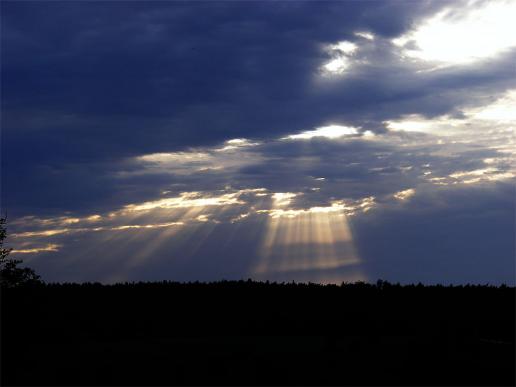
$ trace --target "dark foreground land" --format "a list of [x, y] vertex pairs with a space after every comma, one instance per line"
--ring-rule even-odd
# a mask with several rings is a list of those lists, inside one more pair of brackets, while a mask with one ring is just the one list
[[1, 385], [502, 385], [515, 385], [515, 289], [510, 287], [434, 287], [354, 284], [341, 286], [266, 284], [239, 281], [204, 284], [150, 283], [108, 286], [94, 285], [49, 285], [1, 290], [1, 325]]

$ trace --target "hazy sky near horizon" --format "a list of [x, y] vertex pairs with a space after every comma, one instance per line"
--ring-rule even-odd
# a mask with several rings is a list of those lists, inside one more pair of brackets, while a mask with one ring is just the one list
[[13, 257], [22, 259], [49, 281], [213, 280], [251, 278], [258, 280], [332, 282], [385, 279], [389, 281], [435, 283], [515, 283], [515, 228], [516, 24], [516, 1], [245, 1], [182, 2], [178, 1], [2, 1], [1, 8], [2, 134], [1, 211], [8, 214], [8, 241]]

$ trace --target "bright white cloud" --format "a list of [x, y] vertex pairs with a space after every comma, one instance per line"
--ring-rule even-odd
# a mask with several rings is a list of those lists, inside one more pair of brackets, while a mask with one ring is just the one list
[[[427, 180], [433, 184], [444, 186], [463, 184], [469, 184], [486, 183], [498, 181], [502, 181], [512, 179], [516, 176], [513, 171], [500, 169], [495, 167], [489, 167], [487, 168], [465, 171], [463, 170], [454, 172], [446, 176], [432, 177]], [[489, 161], [488, 165], [491, 165], [495, 162], [494, 159]]]
[[225, 171], [237, 169], [243, 166], [253, 164], [260, 160], [260, 156], [255, 152], [248, 152], [248, 148], [260, 144], [257, 142], [252, 142], [246, 139], [232, 139], [225, 142], [223, 147], [199, 148], [194, 148], [188, 151], [146, 154], [139, 156], [134, 159], [137, 163], [143, 164], [144, 168], [134, 171], [124, 171], [119, 174], [122, 176], [127, 176], [154, 173], [163, 173], [181, 175], [186, 175], [197, 172], [216, 171]]
[[246, 139], [232, 139], [225, 142], [228, 144], [235, 144], [239, 145], [247, 143], [249, 141]]
[[[173, 226], [180, 226], [184, 224], [183, 222], [170, 222], [166, 223], [150, 224], [138, 225], [127, 225], [112, 227], [107, 229], [108, 230], [112, 230], [116, 231], [120, 230], [139, 229], [148, 229], [163, 228], [167, 228]], [[101, 231], [106, 230], [106, 228], [99, 228], [95, 229], [92, 230], [96, 231]]]
[[286, 206], [290, 204], [293, 198], [297, 196], [297, 194], [289, 192], [283, 193], [277, 192], [272, 195], [273, 203], [274, 207], [281, 207]]
[[[505, 1], [487, 1], [480, 5], [474, 1], [470, 1], [466, 6], [462, 4], [452, 7], [448, 7], [432, 17], [424, 21], [409, 33], [393, 40], [394, 45], [404, 46], [403, 53], [410, 57], [427, 61], [442, 62], [446, 64], [464, 64], [495, 56], [508, 49], [516, 46], [516, 1]], [[415, 48], [409, 47], [404, 45], [411, 42], [415, 43]]]
[[261, 143], [256, 142], [252, 142], [247, 139], [243, 138], [238, 138], [236, 139], [232, 139], [225, 141], [225, 145], [224, 147], [215, 149], [215, 151], [220, 152], [239, 149], [239, 148], [253, 146], [259, 145]]
[[353, 127], [337, 125], [328, 125], [330, 126], [320, 127], [314, 130], [302, 132], [298, 134], [292, 135], [282, 138], [283, 139], [303, 140], [310, 139], [314, 137], [324, 137], [332, 139], [337, 138], [344, 136], [354, 135], [358, 134], [357, 129]]
[[199, 192], [183, 192], [180, 196], [176, 197], [162, 199], [146, 202], [139, 204], [133, 204], [125, 206], [125, 210], [132, 211], [140, 211], [151, 210], [157, 208], [188, 208], [195, 207], [218, 206], [237, 204], [243, 204], [243, 202], [239, 200], [239, 192], [234, 193], [224, 194], [217, 196], [204, 196]]
[[468, 108], [463, 111], [465, 117], [459, 119], [451, 117], [447, 115], [431, 118], [427, 118], [418, 114], [412, 114], [403, 116], [397, 120], [389, 120], [384, 122], [387, 128], [393, 131], [398, 131], [419, 132], [447, 136], [459, 134], [464, 135], [473, 131], [486, 131], [485, 126], [490, 124], [492, 132], [494, 125], [498, 125], [497, 130], [513, 132], [512, 124], [516, 123], [516, 90], [510, 90], [502, 95], [492, 103], [486, 106], [472, 108]]
[[[354, 201], [341, 201], [343, 200], [332, 201], [330, 206], [317, 206], [303, 209], [283, 208], [277, 208], [280, 207], [284, 207], [286, 204], [278, 205], [274, 205], [274, 208], [266, 210], [257, 210], [256, 213], [265, 213], [274, 218], [297, 218], [297, 217], [312, 214], [340, 213], [347, 216], [352, 216], [359, 212], [366, 212], [373, 208], [376, 204], [375, 197], [367, 197]], [[286, 203], [288, 205], [290, 201]]]
[[324, 64], [321, 68], [323, 75], [336, 75], [343, 74], [351, 65], [351, 56], [355, 53], [357, 49], [357, 45], [351, 42], [347, 41], [341, 41], [341, 42], [327, 46], [327, 50], [333, 59]]
[[374, 40], [374, 35], [372, 33], [363, 31], [358, 31], [360, 32], [355, 32], [354, 35], [368, 40]]
[[345, 57], [338, 57], [333, 59], [324, 65], [323, 64], [323, 69], [324, 69], [326, 73], [333, 74], [342, 74], [350, 65], [350, 61]]
[[476, 119], [494, 121], [501, 123], [511, 123], [516, 122], [516, 90], [509, 90], [507, 93], [493, 103], [485, 107], [468, 110], [466, 113]]
[[363, 132], [363, 137], [367, 138], [371, 138], [376, 136], [377, 135], [373, 132], [369, 130], [367, 130]]
[[36, 231], [30, 231], [18, 233], [11, 234], [12, 237], [17, 238], [38, 237], [43, 236], [47, 237], [61, 234], [65, 234], [70, 232], [70, 230], [75, 230], [73, 229], [64, 228], [62, 229], [55, 229]]
[[204, 162], [211, 159], [211, 155], [206, 152], [197, 152], [193, 151], [191, 152], [182, 152], [160, 153], [156, 153], [144, 155], [137, 157], [137, 160], [147, 162], [160, 164], [171, 163], [181, 163], [183, 164], [189, 162]]
[[398, 120], [393, 120], [385, 121], [387, 128], [393, 131], [404, 131], [428, 133], [438, 134], [442, 135], [451, 134], [451, 130], [456, 129], [465, 122], [463, 120], [453, 119], [448, 116], [444, 116], [433, 118], [426, 118], [418, 114], [410, 114], [412, 115], [407, 115]]
[[57, 252], [62, 246], [58, 244], [54, 244], [50, 243], [43, 246], [39, 247], [23, 248], [10, 250], [12, 254], [35, 254], [45, 252]]
[[349, 55], [353, 54], [357, 49], [357, 45], [351, 42], [347, 41], [342, 41], [338, 43], [330, 46], [330, 50], [338, 51], [344, 54]]
[[458, 182], [465, 184], [470, 184], [482, 182], [493, 181], [497, 181], [514, 178], [514, 174], [509, 171], [501, 171], [496, 168], [484, 168], [486, 169], [481, 169], [469, 171], [459, 171], [451, 174], [448, 176], [455, 180], [453, 183]]
[[403, 201], [407, 200], [413, 196], [414, 196], [416, 192], [415, 189], [407, 189], [395, 193], [393, 196], [397, 199]]

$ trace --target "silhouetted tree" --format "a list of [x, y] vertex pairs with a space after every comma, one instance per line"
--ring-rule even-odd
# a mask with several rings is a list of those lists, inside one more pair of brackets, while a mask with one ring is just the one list
[[13, 287], [25, 284], [33, 284], [40, 283], [40, 276], [35, 273], [33, 269], [27, 268], [21, 268], [17, 266], [23, 261], [7, 258], [11, 251], [11, 249], [5, 248], [3, 246], [7, 233], [5, 226], [6, 222], [6, 217], [0, 219], [0, 286], [5, 287]]

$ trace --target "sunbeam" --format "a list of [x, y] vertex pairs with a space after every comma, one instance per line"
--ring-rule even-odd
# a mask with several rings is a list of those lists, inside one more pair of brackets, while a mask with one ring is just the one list
[[[280, 273], [307, 272], [317, 273], [318, 281], [327, 282], [330, 278], [321, 278], [321, 273], [327, 271], [332, 281], [342, 281], [351, 280], [346, 275], [345, 270], [340, 270], [341, 274], [337, 279], [331, 269], [341, 268], [358, 265], [360, 261], [354, 245], [352, 235], [344, 209], [345, 205], [336, 203], [326, 207], [315, 207], [299, 210], [287, 208], [295, 194], [282, 193], [272, 195], [272, 209], [261, 211], [268, 214], [268, 221], [260, 252], [260, 260], [254, 269], [254, 274], [259, 277], [265, 277]], [[356, 268], [353, 268], [353, 280], [357, 280]], [[363, 276], [357, 279], [364, 280]]]

